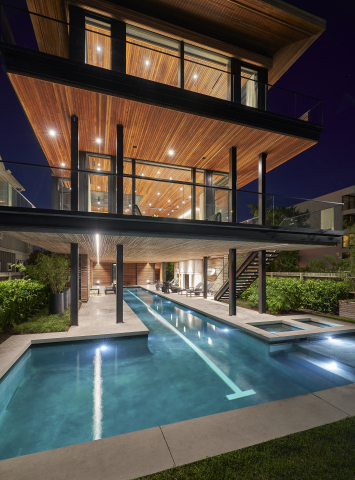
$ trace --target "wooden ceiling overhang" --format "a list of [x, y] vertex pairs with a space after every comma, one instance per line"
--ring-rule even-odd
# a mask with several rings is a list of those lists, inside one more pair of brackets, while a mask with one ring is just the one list
[[[238, 189], [257, 178], [257, 167], [258, 157], [261, 152], [267, 152], [267, 172], [275, 168], [315, 144], [314, 140], [308, 140], [196, 115], [96, 92], [9, 72], [9, 77], [50, 166], [55, 167], [70, 166], [70, 116], [76, 114], [79, 119], [79, 150], [104, 155], [115, 155], [117, 125], [124, 125], [124, 157], [227, 172], [229, 167], [229, 149], [233, 146], [237, 146], [238, 164]], [[58, 133], [53, 137], [48, 134], [52, 130]], [[169, 149], [175, 152], [173, 156], [168, 155]], [[97, 138], [102, 139], [100, 144], [96, 142]]]
[[[319, 36], [326, 29], [326, 20], [280, 0], [152, 0], [121, 0], [119, 4], [103, 0], [71, 0], [70, 3], [99, 14], [118, 19], [130, 24], [144, 27], [156, 32], [165, 34], [173, 38], [181, 40], [238, 58], [242, 61], [269, 69], [269, 83], [274, 84], [281, 76]], [[68, 3], [64, 0], [27, 0], [28, 10], [63, 21], [68, 21]], [[51, 44], [39, 22], [34, 21], [34, 27], [40, 50], [50, 53]], [[59, 26], [53, 25], [53, 35], [57, 38]], [[63, 56], [68, 48], [63, 46]], [[46, 31], [51, 28], [46, 24]]]
[[[193, 259], [200, 259], [206, 256], [220, 256], [227, 255], [230, 248], [237, 248], [239, 252], [264, 249], [285, 251], [300, 250], [300, 245], [290, 243], [284, 244], [271, 241], [262, 242], [258, 241], [248, 243], [242, 240], [237, 241], [189, 239], [156, 237], [135, 237], [100, 235], [99, 240], [99, 254], [100, 262], [116, 262], [116, 244], [123, 244], [123, 255], [125, 263], [152, 263]], [[70, 244], [76, 242], [79, 246], [79, 253], [87, 254], [91, 260], [97, 261], [97, 244], [95, 235], [55, 233], [7, 231], [7, 233], [15, 238], [38, 246], [54, 253], [70, 254]], [[309, 245], [302, 245], [302, 249], [317, 248], [323, 247], [311, 244]]]

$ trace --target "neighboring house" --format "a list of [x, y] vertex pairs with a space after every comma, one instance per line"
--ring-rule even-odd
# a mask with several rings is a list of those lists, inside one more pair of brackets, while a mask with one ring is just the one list
[[[5, 232], [0, 232], [0, 281], [23, 276], [12, 265], [17, 263], [26, 261], [33, 250], [33, 245], [29, 243], [13, 237]], [[10, 170], [6, 170], [0, 155], [0, 206], [25, 206], [29, 207], [29, 203], [22, 193], [25, 190], [22, 186], [13, 176]]]
[[[9, 15], [11, 7], [4, 5], [2, 14], [7, 16], [10, 29], [14, 34], [20, 29], [21, 44], [14, 45], [7, 30], [0, 47], [6, 73], [24, 110], [47, 160], [47, 166], [29, 166], [6, 162], [14, 173], [26, 169], [29, 186], [36, 182], [36, 209], [0, 205], [1, 223], [17, 238], [61, 254], [72, 253], [72, 325], [78, 321], [77, 298], [87, 299], [90, 285], [110, 283], [117, 277], [117, 320], [122, 319], [121, 285], [154, 281], [157, 269], [164, 280], [165, 261], [203, 260], [203, 271], [207, 272], [208, 258], [230, 257], [231, 292], [235, 281], [233, 274], [236, 249], [259, 251], [261, 311], [265, 310], [264, 282], [266, 250], [288, 250], [336, 245], [343, 234], [327, 225], [323, 230], [317, 217], [308, 231], [295, 225], [269, 226], [265, 215], [266, 173], [316, 144], [322, 131], [322, 101], [278, 88], [275, 83], [325, 29], [325, 20], [279, 0], [245, 0], [241, 2], [202, 0], [101, 1], [97, 0], [50, 0], [46, 1], [26, 0], [29, 12], [18, 10], [22, 15]], [[244, 224], [243, 209], [249, 203], [259, 203], [258, 224]], [[251, 194], [240, 190], [254, 179], [259, 179], [259, 194]], [[230, 297], [230, 313], [235, 314], [235, 297]], [[202, 277], [195, 269], [195, 279]]]
[[[341, 230], [354, 224], [355, 220], [355, 185], [315, 198], [318, 201], [325, 202], [320, 210], [321, 218], [321, 226]], [[336, 245], [320, 249], [314, 249], [300, 250], [300, 266], [304, 267], [311, 260], [315, 259], [320, 260], [325, 255], [339, 255], [341, 259], [347, 257], [349, 253], [349, 241], [353, 240], [344, 234], [341, 242]], [[344, 203], [342, 209], [337, 205], [333, 205], [328, 202]], [[296, 207], [303, 208], [307, 208], [306, 204], [301, 204]], [[321, 204], [317, 203], [317, 207], [322, 206]]]

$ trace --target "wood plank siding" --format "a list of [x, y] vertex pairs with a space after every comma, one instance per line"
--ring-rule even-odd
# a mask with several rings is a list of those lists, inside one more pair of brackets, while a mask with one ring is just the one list
[[100, 262], [100, 264], [93, 262], [93, 286], [95, 286], [97, 281], [101, 282], [100, 283], [100, 286], [107, 285], [111, 285], [112, 283], [112, 263]]
[[123, 285], [137, 285], [137, 264], [135, 263], [124, 263], [123, 266]]
[[154, 283], [154, 275], [155, 273], [153, 268], [153, 264], [149, 263], [138, 263], [137, 266], [137, 284], [140, 285], [145, 285], [149, 283], [152, 284]]

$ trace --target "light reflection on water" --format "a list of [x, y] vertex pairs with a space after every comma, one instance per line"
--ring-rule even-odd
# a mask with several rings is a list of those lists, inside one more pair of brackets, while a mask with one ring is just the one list
[[98, 347], [95, 352], [93, 363], [94, 363], [94, 378], [93, 385], [94, 383], [93, 394], [93, 440], [97, 440], [102, 438], [102, 420], [103, 416], [102, 401], [102, 377], [101, 372], [102, 360], [100, 350]]

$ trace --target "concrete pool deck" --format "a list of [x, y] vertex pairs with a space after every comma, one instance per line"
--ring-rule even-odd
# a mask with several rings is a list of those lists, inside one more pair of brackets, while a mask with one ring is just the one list
[[[141, 285], [140, 287], [164, 298], [175, 302], [185, 307], [190, 308], [213, 319], [221, 321], [229, 325], [239, 328], [247, 333], [264, 341], [270, 343], [277, 343], [287, 341], [293, 341], [312, 337], [313, 336], [326, 336], [353, 333], [355, 334], [355, 324], [345, 322], [318, 316], [307, 314], [298, 313], [290, 315], [280, 315], [276, 316], [268, 314], [260, 314], [256, 311], [240, 307], [237, 307], [237, 316], [229, 316], [229, 308], [228, 304], [215, 301], [212, 296], [206, 299], [200, 296], [190, 296], [174, 293], [165, 294], [156, 290], [154, 285]], [[257, 324], [272, 324], [274, 323], [282, 323], [300, 328], [300, 330], [284, 332], [277, 332], [273, 333], [257, 328]], [[318, 323], [329, 323], [335, 325], [323, 328], [308, 326], [301, 322], [300, 319], [308, 319]]]
[[[0, 461], [0, 477], [9, 480], [36, 480], [40, 479], [59, 480], [70, 478], [78, 480], [129, 480], [202, 459], [235, 450], [339, 420], [355, 414], [355, 383], [348, 385], [198, 418], [121, 435]], [[40, 343], [81, 340], [113, 336], [148, 335], [148, 330], [128, 306], [124, 306], [124, 324], [114, 324], [115, 295], [108, 295], [104, 297], [90, 297], [90, 301], [80, 309], [79, 327], [70, 327], [69, 332], [13, 336], [0, 346], [0, 372], [7, 368], [11, 359], [12, 365], [32, 343]], [[239, 308], [237, 320], [229, 318], [227, 305], [196, 297], [184, 297], [174, 294], [165, 295], [154, 291], [164, 297], [235, 326], [246, 326], [245, 331], [253, 327], [248, 322], [290, 320], [289, 316], [275, 317]], [[272, 334], [259, 330], [255, 336], [270, 338], [282, 338], [284, 333]], [[294, 332], [289, 332], [288, 340], [293, 340]]]

